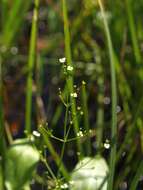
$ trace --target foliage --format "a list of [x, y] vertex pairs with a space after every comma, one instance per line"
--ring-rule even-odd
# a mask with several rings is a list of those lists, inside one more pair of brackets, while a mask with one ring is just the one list
[[4, 173], [5, 177], [5, 185], [7, 189], [8, 190], [14, 190], [21, 189], [25, 190], [28, 189], [30, 180], [32, 177], [33, 172], [35, 172], [36, 167], [40, 157], [39, 158], [39, 153], [33, 145], [26, 140], [20, 139], [21, 140], [16, 140], [7, 151], [6, 153], [5, 160], [5, 169]]
[[[34, 189], [37, 184], [39, 189], [65, 189], [72, 188], [70, 181], [74, 174], [74, 168], [85, 159], [89, 158], [93, 160], [96, 167], [96, 155], [99, 154], [109, 166], [109, 174], [105, 179], [105, 184], [108, 184], [108, 190], [137, 189], [142, 189], [142, 177], [143, 173], [142, 168], [143, 140], [143, 94], [142, 85], [143, 81], [142, 44], [143, 40], [142, 13], [143, 4], [142, 0], [135, 1], [131, 0], [120, 1], [106, 0], [40, 0], [27, 1], [21, 0], [0, 0], [0, 121], [0, 189], [4, 190], [5, 186], [8, 189], [14, 190], [23, 188], [28, 189]], [[77, 173], [83, 171], [86, 166], [85, 164]], [[27, 138], [26, 142], [22, 142], [23, 138]], [[35, 139], [32, 143], [27, 139]], [[34, 184], [30, 185], [31, 179]], [[36, 166], [38, 166], [38, 171], [36, 172]]]

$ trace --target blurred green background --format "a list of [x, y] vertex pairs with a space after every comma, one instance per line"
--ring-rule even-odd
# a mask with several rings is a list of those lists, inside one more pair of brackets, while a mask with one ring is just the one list
[[[118, 106], [117, 107], [118, 131], [118, 137], [117, 151], [121, 151], [118, 158], [116, 175], [115, 180], [115, 189], [127, 189], [135, 175], [143, 154], [143, 54], [143, 0], [136, 1], [130, 0], [121, 1], [103, 0], [103, 4], [105, 8], [105, 15], [108, 22], [111, 34], [116, 62], [115, 63], [117, 78]], [[67, 0], [69, 20], [69, 25], [71, 37], [71, 46], [73, 63], [75, 67], [74, 80], [75, 90], [78, 96], [76, 100], [78, 106], [77, 111], [79, 122], [82, 130], [84, 123], [84, 109], [82, 99], [82, 83], [84, 80], [86, 84], [88, 115], [89, 125], [94, 134], [91, 137], [92, 151], [92, 155], [96, 154], [97, 148], [96, 140], [97, 126], [104, 125], [102, 154], [108, 159], [109, 151], [104, 144], [109, 141], [110, 137], [111, 109], [111, 83], [108, 48], [101, 12], [97, 0]], [[39, 13], [36, 55], [36, 58], [33, 75], [32, 98], [32, 127], [34, 131], [41, 122], [47, 122], [49, 127], [57, 137], [62, 138], [63, 134], [62, 128], [64, 121], [65, 107], [59, 97], [60, 94], [64, 92], [66, 77], [64, 73], [64, 65], [59, 60], [65, 57], [64, 48], [64, 35], [62, 9], [62, 2], [58, 0], [40, 0]], [[1, 73], [3, 85], [1, 92], [3, 95], [3, 105], [4, 119], [14, 138], [23, 137], [25, 124], [25, 105], [26, 83], [27, 76], [29, 72], [27, 65], [29, 51], [30, 35], [33, 14], [34, 2], [30, 0], [25, 1], [23, 0], [0, 0], [0, 59], [2, 67], [2, 73]], [[67, 145], [64, 161], [70, 172], [77, 161], [76, 148], [74, 142]], [[61, 152], [61, 146], [54, 142], [57, 152]], [[138, 190], [143, 188], [142, 177], [139, 183]], [[83, 141], [84, 146], [87, 140]], [[127, 142], [125, 140], [127, 135]], [[120, 148], [124, 145], [123, 149]]]

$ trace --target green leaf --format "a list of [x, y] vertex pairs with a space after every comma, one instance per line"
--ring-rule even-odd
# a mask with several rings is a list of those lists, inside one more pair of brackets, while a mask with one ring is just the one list
[[7, 189], [8, 190], [16, 190], [21, 189], [26, 190], [30, 189], [28, 185], [32, 177], [33, 172], [36, 170], [36, 167], [40, 157], [39, 153], [33, 145], [26, 139], [22, 140], [16, 140], [13, 145], [9, 148], [6, 154], [5, 165], [5, 185]]
[[87, 157], [80, 161], [76, 166], [71, 176], [71, 185], [70, 190], [99, 190], [100, 187], [100, 190], [107, 190], [107, 181], [105, 181], [106, 178], [109, 172], [108, 166], [105, 160], [105, 159], [100, 156], [94, 157], [96, 158]]

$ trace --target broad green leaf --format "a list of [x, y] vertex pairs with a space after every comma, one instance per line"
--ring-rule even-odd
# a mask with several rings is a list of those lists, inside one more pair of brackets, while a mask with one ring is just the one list
[[107, 190], [107, 181], [105, 181], [109, 171], [108, 166], [104, 158], [98, 156], [94, 158], [88, 157], [87, 157], [80, 161], [76, 166], [71, 176], [71, 183], [70, 190], [99, 190], [100, 187], [100, 190]]
[[30, 180], [31, 180], [33, 172], [35, 171], [37, 164], [39, 160], [39, 153], [33, 145], [26, 139], [22, 140], [16, 140], [13, 145], [9, 148], [6, 154], [5, 165], [5, 185], [7, 189], [8, 190], [16, 190], [20, 189], [23, 190], [27, 190], [29, 189], [28, 185]]

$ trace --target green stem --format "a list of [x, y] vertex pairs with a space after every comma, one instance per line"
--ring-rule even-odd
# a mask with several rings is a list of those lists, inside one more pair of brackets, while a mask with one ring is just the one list
[[[66, 106], [66, 110], [64, 122], [64, 141], [62, 147], [61, 154], [60, 158], [61, 162], [59, 165], [59, 169], [60, 171], [60, 166], [62, 162], [64, 155], [66, 145], [66, 141], [68, 137], [67, 128], [68, 116], [69, 106]], [[68, 100], [67, 103], [68, 105]]]
[[[83, 80], [82, 82], [82, 108], [84, 111], [84, 129], [86, 130], [87, 134], [89, 134], [89, 130], [90, 128], [89, 123], [89, 119], [88, 121], [89, 117], [88, 111], [87, 100], [86, 85], [86, 84]], [[87, 155], [90, 156], [91, 154], [91, 146], [90, 135], [88, 135], [88, 138], [86, 143], [86, 147]]]
[[136, 62], [139, 64], [141, 61], [141, 55], [139, 46], [137, 37], [136, 28], [134, 20], [134, 17], [132, 11], [131, 5], [131, 1], [129, 0], [125, 0], [126, 7], [128, 20], [129, 24], [129, 26], [131, 37], [132, 42], [135, 56]]
[[[3, 95], [2, 91], [3, 87], [2, 76], [2, 60], [0, 56], [0, 140], [1, 138], [0, 143], [0, 157], [1, 155], [3, 159], [2, 160], [0, 164], [1, 170], [1, 171], [3, 175], [4, 164], [6, 147], [5, 141], [4, 126], [4, 115], [3, 110], [4, 112], [3, 107], [3, 97], [2, 93]], [[2, 174], [1, 179], [2, 180], [1, 182], [1, 186], [4, 186], [4, 179]], [[4, 190], [4, 187], [3, 188]]]
[[33, 15], [32, 24], [31, 34], [30, 41], [29, 57], [28, 62], [28, 74], [27, 81], [26, 98], [26, 111], [25, 120], [26, 130], [29, 135], [31, 132], [31, 120], [32, 104], [32, 88], [33, 80], [32, 82], [33, 75], [33, 71], [36, 55], [36, 46], [37, 32], [38, 16], [38, 14], [39, 0], [35, 0], [35, 6]]
[[48, 136], [46, 132], [44, 131], [46, 131], [43, 127], [39, 127], [39, 132], [42, 134], [43, 138], [44, 141], [48, 149], [48, 150], [51, 154], [52, 155], [55, 162], [58, 167], [59, 167], [60, 164], [60, 170], [63, 175], [66, 179], [69, 179], [69, 175], [63, 163], [62, 161], [61, 163], [61, 160], [59, 156], [55, 150], [51, 142], [50, 141]]
[[114, 142], [112, 146], [111, 145], [110, 162], [110, 167], [109, 171], [110, 171], [109, 175], [108, 184], [108, 190], [112, 190], [113, 189], [113, 185], [115, 170], [116, 156], [117, 142], [117, 115], [116, 111], [117, 105], [117, 98], [116, 81], [115, 63], [114, 51], [113, 53], [113, 47], [111, 39], [111, 37], [108, 25], [105, 14], [102, 2], [100, 1], [102, 0], [98, 0], [102, 15], [104, 24], [105, 31], [107, 39], [107, 43], [109, 51], [110, 63], [111, 81], [112, 102], [112, 115], [111, 132], [112, 140], [114, 140]]
[[[62, 0], [63, 10], [64, 29], [65, 45], [65, 53], [67, 61], [67, 66], [69, 66], [73, 68], [71, 52], [71, 43], [69, 27], [68, 16], [67, 9], [66, 0]], [[76, 103], [75, 98], [71, 96], [74, 92], [74, 85], [73, 74], [72, 74], [67, 77], [67, 83], [69, 91], [71, 107], [72, 117], [74, 128], [75, 134], [76, 136], [79, 131], [79, 125], [76, 110]], [[78, 150], [81, 154], [82, 156], [82, 147], [79, 139], [77, 139], [77, 144]]]
[[[59, 105], [57, 106], [59, 107], [57, 107], [54, 115], [52, 119], [51, 124], [52, 128], [54, 128], [57, 124], [63, 110], [63, 105], [61, 104]], [[64, 100], [66, 97], [67, 92], [68, 88], [67, 90], [67, 85], [65, 85], [64, 89], [61, 93]]]
[[47, 160], [43, 157], [41, 157], [41, 161], [44, 163], [48, 170], [48, 171], [51, 175], [54, 180], [57, 181], [57, 179], [54, 173], [51, 168], [47, 162]]
[[[4, 20], [2, 31], [0, 38], [0, 43], [5, 46], [8, 47], [10, 46], [14, 39], [17, 34], [17, 32], [19, 29], [25, 16], [25, 14], [29, 7], [31, 3], [31, 1], [23, 1], [15, 0], [13, 4], [12, 5], [11, 9], [8, 11], [7, 3], [8, 4], [7, 0], [2, 0], [4, 1], [3, 4], [5, 10], [3, 10], [4, 12], [3, 14], [5, 18], [3, 18]], [[7, 8], [7, 13], [6, 11]]]
[[6, 18], [7, 18], [8, 8], [8, 1], [6, 0], [2, 0], [1, 3], [2, 8], [1, 9], [1, 20], [2, 26], [4, 26]]
[[97, 126], [97, 147], [99, 151], [100, 154], [101, 152], [102, 145], [103, 139], [103, 131], [104, 127], [103, 129], [104, 123], [104, 108], [103, 104], [104, 94], [104, 81], [103, 70], [102, 66], [103, 67], [101, 62], [101, 58], [100, 54], [101, 54], [99, 49], [97, 45], [96, 49], [97, 53], [96, 55], [99, 57], [96, 59], [97, 69], [97, 74], [98, 80], [97, 78], [98, 91], [97, 100], [98, 104], [97, 117], [97, 124], [96, 122]]

